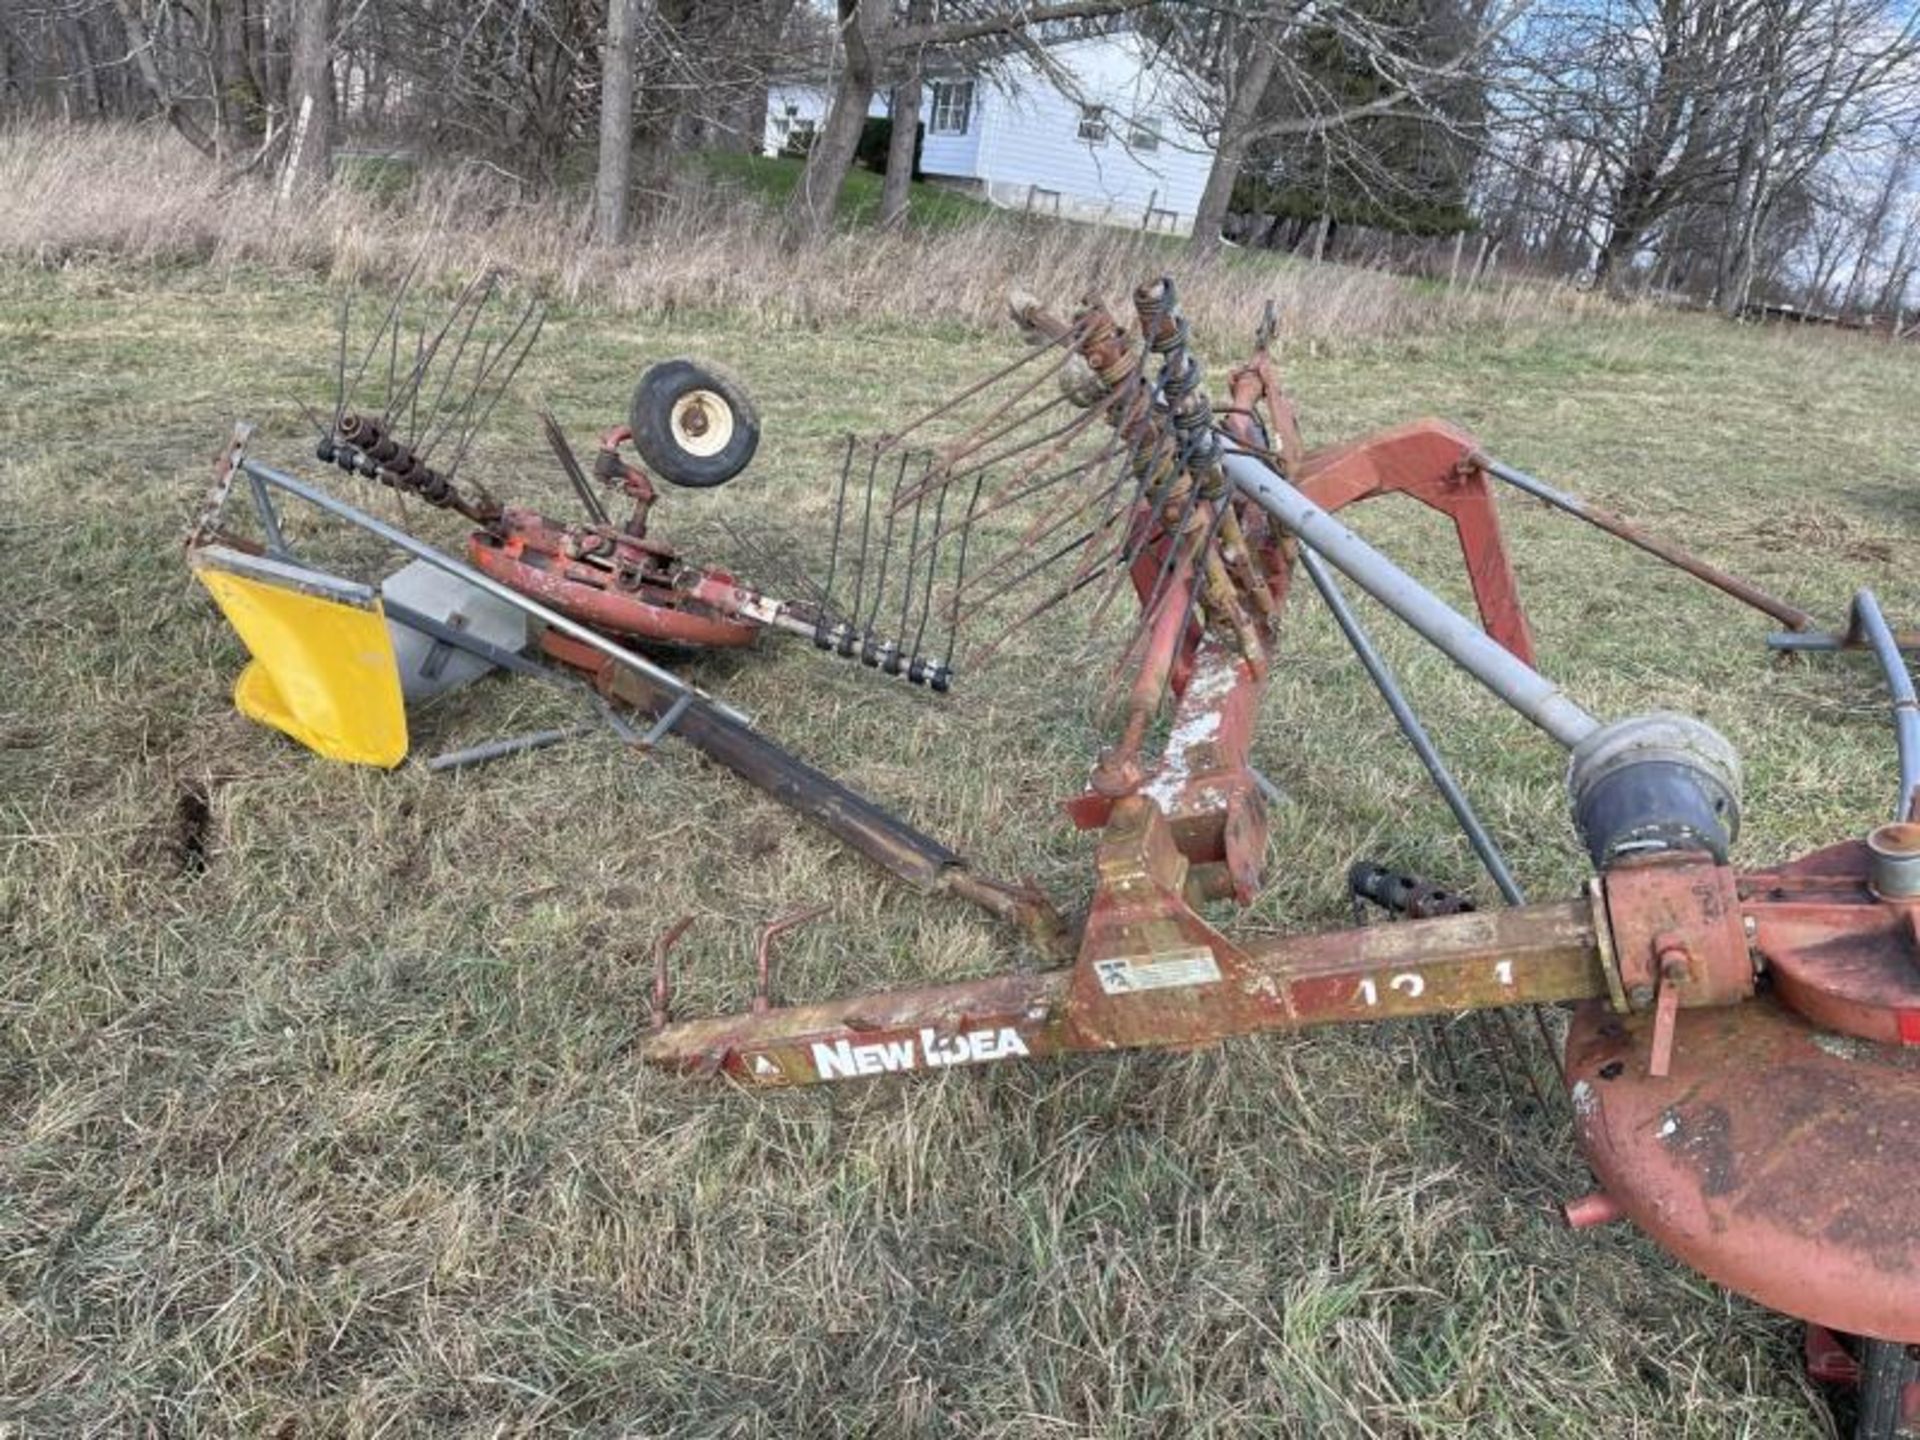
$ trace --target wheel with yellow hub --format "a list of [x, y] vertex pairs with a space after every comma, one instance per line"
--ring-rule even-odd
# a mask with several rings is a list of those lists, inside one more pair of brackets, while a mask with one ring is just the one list
[[676, 485], [699, 488], [718, 486], [734, 477], [749, 464], [759, 441], [758, 416], [741, 383], [725, 370], [705, 362], [683, 357], [656, 363], [643, 374], [632, 397], [629, 424], [640, 459], [651, 472]]

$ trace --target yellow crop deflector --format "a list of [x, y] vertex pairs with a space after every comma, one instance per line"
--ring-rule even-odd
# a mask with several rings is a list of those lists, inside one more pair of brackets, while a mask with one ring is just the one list
[[189, 562], [253, 657], [234, 686], [235, 707], [250, 718], [282, 731], [323, 757], [388, 768], [398, 764], [408, 750], [408, 733], [400, 677], [390, 632], [378, 594], [368, 587], [299, 566], [213, 544], [190, 549]]

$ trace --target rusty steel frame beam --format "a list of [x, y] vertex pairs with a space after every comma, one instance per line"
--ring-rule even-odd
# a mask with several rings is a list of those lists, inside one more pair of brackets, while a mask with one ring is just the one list
[[799, 816], [815, 824], [888, 873], [923, 892], [952, 894], [1021, 929], [1036, 948], [1050, 955], [1064, 954], [1064, 926], [1044, 895], [1032, 886], [1011, 885], [977, 873], [956, 852], [801, 760], [752, 727], [698, 698], [689, 698], [639, 672], [611, 664], [605, 657], [565, 636], [547, 634], [542, 643], [552, 657], [586, 673], [603, 693], [645, 714], [663, 718], [677, 711], [671, 732]]
[[648, 1063], [762, 1085], [795, 1085], [1012, 1059], [1137, 1048], [1184, 1048], [1242, 1035], [1608, 996], [1605, 944], [1593, 904], [1577, 900], [1278, 939], [1238, 951], [1245, 963], [1231, 979], [1208, 981], [1201, 955], [1167, 954], [1134, 966], [1141, 989], [1103, 990], [1100, 962], [1084, 958], [1072, 967], [1034, 973], [1016, 973], [666, 1025], [641, 1044]]

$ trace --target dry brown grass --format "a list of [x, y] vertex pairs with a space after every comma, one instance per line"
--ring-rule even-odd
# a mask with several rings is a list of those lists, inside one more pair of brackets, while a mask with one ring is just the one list
[[[261, 179], [227, 180], [164, 127], [0, 130], [0, 255], [59, 265], [89, 257], [299, 269], [346, 282], [393, 276], [422, 255], [427, 278], [461, 276], [501, 266], [564, 301], [643, 314], [725, 311], [770, 324], [895, 320], [997, 324], [1012, 287], [1050, 296], [1077, 296], [1089, 287], [1121, 296], [1140, 278], [1182, 263], [1177, 243], [1137, 232], [992, 215], [973, 223], [892, 234], [846, 229], [819, 247], [799, 251], [780, 242], [776, 217], [727, 185], [685, 179], [661, 199], [628, 244], [614, 249], [589, 244], [585, 205], [560, 195], [526, 199], [499, 174], [477, 166], [430, 166], [404, 195], [377, 200], [366, 189], [338, 183], [321, 197], [284, 205]], [[1528, 281], [1468, 287], [1415, 286], [1384, 272], [1293, 262], [1265, 254], [1233, 256], [1183, 279], [1182, 300], [1201, 334], [1245, 336], [1270, 298], [1278, 303], [1283, 336], [1344, 344], [1568, 316], [1605, 304], [1568, 289]]]

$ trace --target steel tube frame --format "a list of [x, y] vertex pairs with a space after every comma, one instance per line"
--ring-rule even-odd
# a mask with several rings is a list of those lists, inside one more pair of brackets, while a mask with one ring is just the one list
[[295, 477], [249, 457], [241, 463], [246, 475], [289, 493], [368, 532], [408, 554], [467, 583], [537, 619], [550, 628], [596, 650], [610, 660], [680, 694], [695, 696], [718, 712], [745, 725], [745, 716], [672, 673], [587, 627], [380, 520]]
[[1527, 903], [1497, 844], [1485, 830], [1471, 804], [1453, 776], [1394, 676], [1323, 561], [1311, 549], [1302, 549], [1299, 560], [1375, 686], [1493, 882], [1509, 906]]
[[1894, 818], [1897, 822], [1920, 819], [1920, 700], [1895, 637], [1872, 591], [1864, 588], [1856, 592], [1852, 607], [1852, 631], [1863, 637], [1881, 665], [1892, 699], [1900, 782], [1899, 797]]
[[[1775, 632], [1766, 638], [1770, 649], [1786, 653], [1819, 652], [1838, 652], [1863, 648], [1860, 639], [1849, 633], [1813, 632]], [[1898, 650], [1909, 653], [1920, 653], [1920, 631], [1893, 631], [1893, 636]]]
[[1316, 551], [1531, 722], [1569, 750], [1599, 727], [1599, 721], [1564, 694], [1555, 684], [1524, 663], [1256, 457], [1229, 447], [1222, 460], [1229, 479], [1310, 549]]
[[1784, 624], [1796, 632], [1810, 630], [1817, 623], [1810, 614], [1704, 562], [1678, 546], [1643, 531], [1623, 519], [1556, 488], [1527, 473], [1482, 454], [1474, 458], [1484, 471], [1546, 504], [1626, 542]]

